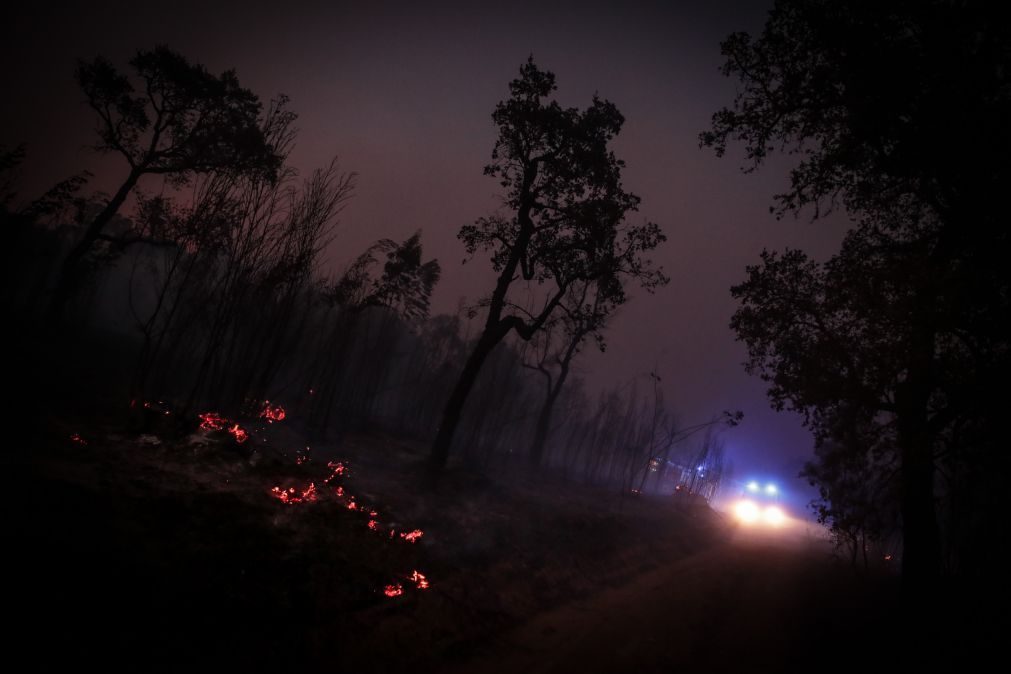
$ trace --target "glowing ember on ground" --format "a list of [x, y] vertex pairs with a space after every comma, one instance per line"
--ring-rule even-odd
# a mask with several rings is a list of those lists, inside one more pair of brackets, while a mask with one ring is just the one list
[[414, 543], [423, 536], [423, 531], [419, 529], [416, 529], [412, 531], [405, 533], [401, 533], [400, 537], [406, 540], [411, 543]]
[[70, 440], [79, 444], [84, 445], [88, 445], [87, 441], [82, 438], [79, 433], [75, 433], [70, 436]]
[[298, 454], [296, 458], [296, 465], [302, 465], [311, 461], [311, 457], [302, 454]]
[[402, 585], [398, 584], [390, 584], [385, 586], [384, 590], [384, 594], [388, 597], [394, 597], [399, 596], [403, 594], [403, 590]]
[[425, 576], [416, 570], [415, 569], [413, 573], [410, 577], [410, 580], [416, 583], [416, 587], [421, 590], [428, 589], [430, 585]]
[[369, 520], [368, 525], [369, 529], [374, 530], [378, 530], [378, 524], [377, 520], [373, 519]]
[[358, 507], [352, 496], [352, 498], [347, 505], [348, 510], [356, 510]]
[[201, 420], [200, 429], [207, 431], [217, 431], [223, 429], [227, 423], [227, 420], [219, 414], [215, 412], [208, 412], [197, 415]]
[[228, 432], [233, 435], [237, 443], [241, 444], [245, 442], [249, 438], [248, 433], [237, 424], [228, 429]]
[[278, 405], [276, 406], [271, 406], [270, 401], [264, 401], [264, 407], [260, 413], [260, 417], [266, 419], [268, 423], [272, 423], [276, 421], [281, 421], [285, 419], [286, 415], [284, 408]]
[[[331, 475], [324, 480], [324, 484], [328, 484], [337, 477], [348, 474], [347, 468], [344, 463], [329, 461], [327, 467], [332, 471]], [[342, 496], [343, 492], [339, 489], [338, 496]]]
[[289, 505], [308, 502], [316, 502], [318, 498], [314, 482], [298, 496], [294, 486], [286, 490], [276, 486], [271, 489], [271, 494], [283, 503]]
[[345, 492], [344, 491], [343, 487], [339, 486], [338, 486], [335, 492], [335, 494], [339, 497], [343, 497]]

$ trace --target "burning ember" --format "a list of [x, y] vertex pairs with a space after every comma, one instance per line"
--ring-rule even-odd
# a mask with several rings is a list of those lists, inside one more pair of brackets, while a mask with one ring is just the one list
[[[303, 490], [292, 487], [275, 486], [269, 490], [270, 495], [285, 505], [291, 506], [304, 503], [311, 503], [323, 500], [336, 499], [336, 506], [353, 512], [369, 530], [379, 533], [388, 533], [389, 540], [402, 539], [408, 543], [414, 544], [425, 534], [421, 529], [399, 532], [392, 527], [385, 526], [380, 522], [378, 510], [368, 503], [359, 503], [339, 482], [351, 474], [346, 462], [330, 461], [326, 464], [329, 473], [320, 483], [326, 488], [318, 490], [314, 481]], [[430, 589], [431, 583], [424, 574], [415, 569], [410, 575], [398, 575], [400, 581], [382, 586], [383, 594], [391, 599], [405, 594], [405, 585], [418, 591]], [[225, 430], [233, 435], [237, 442], [244, 442], [250, 435], [237, 424], [215, 413], [200, 414], [202, 428], [210, 430]], [[266, 404], [261, 417], [269, 422], [279, 421], [285, 417], [284, 409]], [[304, 451], [298, 450], [295, 462], [299, 465], [310, 462], [310, 447], [306, 447]]]
[[318, 498], [314, 482], [299, 495], [293, 486], [287, 490], [276, 486], [271, 489], [271, 494], [283, 503], [289, 505], [308, 502], [316, 502]]
[[260, 413], [260, 417], [266, 419], [267, 423], [272, 423], [276, 421], [281, 421], [285, 419], [286, 415], [284, 408], [278, 405], [272, 407], [269, 401], [264, 401], [264, 407]]
[[70, 436], [70, 440], [76, 443], [83, 445], [88, 445], [87, 441], [78, 433], [75, 433]]
[[[332, 471], [331, 475], [324, 480], [324, 484], [328, 484], [337, 477], [348, 474], [348, 471], [346, 465], [340, 462], [329, 461], [327, 465], [328, 469]], [[343, 496], [343, 490], [339, 487], [337, 496]]]
[[411, 543], [414, 543], [423, 536], [423, 531], [419, 529], [416, 529], [412, 531], [405, 533], [401, 533], [400, 537]]
[[[153, 403], [149, 401], [146, 401], [142, 403], [144, 408], [160, 412], [165, 415], [170, 415], [171, 412], [163, 401], [158, 401], [157, 403]], [[131, 407], [133, 407], [136, 401], [131, 401]]]
[[227, 420], [219, 414], [215, 412], [206, 412], [197, 416], [201, 419], [200, 429], [207, 431], [215, 431], [222, 430], [227, 423]]
[[228, 432], [233, 435], [237, 443], [241, 444], [248, 440], [248, 433], [237, 424], [228, 429]]

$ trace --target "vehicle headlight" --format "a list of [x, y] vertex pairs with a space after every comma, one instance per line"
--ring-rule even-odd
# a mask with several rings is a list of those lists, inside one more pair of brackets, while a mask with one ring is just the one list
[[762, 518], [765, 523], [774, 526], [779, 526], [785, 523], [786, 517], [782, 509], [777, 506], [767, 506], [762, 514]]
[[742, 524], [753, 524], [759, 521], [761, 513], [758, 507], [753, 501], [747, 500], [739, 500], [734, 507], [734, 515]]

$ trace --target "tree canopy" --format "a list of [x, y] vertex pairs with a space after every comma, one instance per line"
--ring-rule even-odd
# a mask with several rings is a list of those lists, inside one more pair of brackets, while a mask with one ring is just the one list
[[[609, 289], [607, 303], [617, 306], [626, 301], [623, 283], [632, 279], [649, 292], [667, 281], [661, 270], [654, 268], [646, 255], [666, 239], [656, 223], [628, 224], [625, 218], [638, 209], [640, 198], [624, 189], [620, 178], [624, 163], [615, 157], [608, 145], [620, 131], [624, 119], [614, 104], [595, 96], [587, 109], [566, 108], [549, 98], [556, 89], [554, 74], [540, 68], [530, 59], [520, 67], [520, 77], [509, 84], [510, 97], [496, 105], [492, 118], [499, 131], [485, 174], [497, 179], [503, 190], [504, 213], [478, 219], [474, 224], [462, 227], [459, 236], [469, 254], [488, 253], [498, 278], [491, 294], [480, 302], [487, 312], [485, 327], [448, 402], [432, 452], [432, 466], [437, 471], [445, 464], [457, 421], [469, 391], [487, 355], [510, 331], [529, 341], [557, 311], [574, 284], [591, 281]], [[517, 281], [536, 291], [536, 306], [516, 301], [509, 291]]]
[[268, 182], [277, 181], [292, 137], [294, 114], [287, 111], [283, 97], [265, 111], [258, 95], [240, 86], [235, 72], [230, 70], [216, 76], [163, 45], [149, 51], [140, 50], [130, 62], [132, 78], [101, 57], [78, 64], [76, 78], [97, 120], [97, 152], [119, 154], [130, 168], [117, 191], [89, 221], [79, 241], [66, 255], [50, 309], [58, 316], [81, 279], [85, 260], [98, 242], [108, 237], [104, 230], [145, 175], [161, 176], [178, 188], [199, 174], [216, 174], [234, 179], [244, 176]]
[[731, 141], [744, 143], [747, 171], [756, 169], [777, 149], [797, 157], [787, 192], [777, 195], [774, 209], [781, 215], [812, 207], [816, 218], [826, 209], [841, 205], [855, 222], [838, 253], [822, 264], [797, 251], [767, 252], [733, 293], [742, 304], [730, 324], [749, 348], [748, 370], [769, 381], [772, 405], [802, 412], [819, 442], [819, 454], [804, 473], [822, 487], [838, 517], [853, 515], [846, 502], [866, 505], [845, 481], [855, 474], [897, 480], [897, 488], [876, 489], [882, 508], [889, 499], [900, 501], [904, 571], [912, 580], [930, 578], [942, 568], [942, 550], [949, 569], [972, 564], [953, 532], [982, 531], [988, 518], [967, 486], [999, 465], [990, 438], [1007, 395], [991, 393], [1009, 371], [1009, 282], [1002, 268], [1009, 249], [1000, 187], [1009, 181], [1005, 156], [1011, 148], [1006, 121], [1011, 105], [1007, 74], [1011, 61], [1011, 32], [988, 5], [944, 2], [834, 3], [817, 0], [778, 1], [760, 37], [734, 33], [723, 44], [724, 72], [743, 84], [733, 106], [718, 111], [700, 141], [722, 155]]
[[[120, 153], [132, 169], [144, 173], [163, 174], [177, 182], [184, 181], [194, 174], [215, 171], [243, 173], [253, 172], [275, 177], [283, 161], [269, 128], [264, 128], [263, 105], [258, 96], [240, 85], [235, 71], [228, 70], [219, 75], [210, 74], [203, 65], [191, 63], [183, 56], [163, 45], [148, 51], [139, 51], [129, 63], [134, 73], [133, 79], [102, 57], [78, 64], [76, 79], [97, 118], [98, 151]], [[269, 122], [275, 127], [286, 122], [285, 115], [274, 115]]]

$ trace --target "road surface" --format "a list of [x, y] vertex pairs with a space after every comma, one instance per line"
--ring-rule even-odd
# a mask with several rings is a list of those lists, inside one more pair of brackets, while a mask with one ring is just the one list
[[849, 572], [828, 561], [824, 547], [802, 537], [780, 537], [773, 540], [757, 535], [740, 535], [734, 540], [636, 578], [627, 585], [609, 589], [538, 616], [518, 628], [486, 642], [472, 644], [466, 657], [446, 671], [519, 673], [606, 672], [674, 672], [686, 667], [718, 671], [777, 671], [807, 669], [821, 660], [820, 665], [862, 661], [869, 648], [887, 632], [888, 614], [881, 597], [869, 596], [866, 584], [855, 583]]

